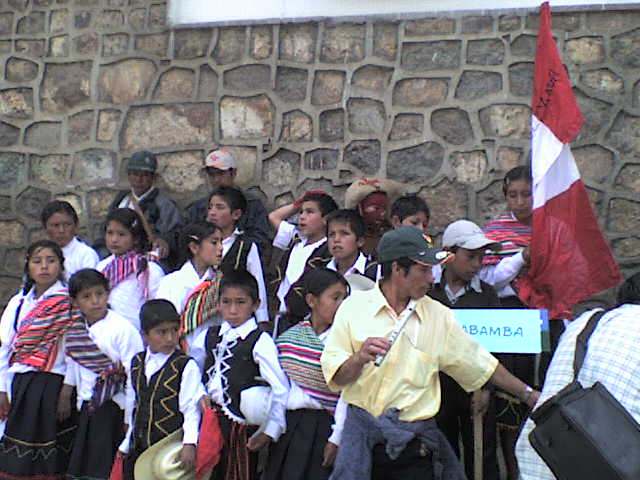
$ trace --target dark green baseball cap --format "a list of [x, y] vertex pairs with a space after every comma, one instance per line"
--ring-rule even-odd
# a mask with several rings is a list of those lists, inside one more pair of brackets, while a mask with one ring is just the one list
[[157, 161], [156, 157], [152, 152], [146, 151], [140, 151], [134, 153], [130, 158], [127, 167], [128, 171], [142, 171], [155, 173], [157, 166]]
[[411, 226], [402, 226], [386, 232], [380, 240], [377, 249], [378, 258], [380, 263], [384, 263], [406, 257], [420, 264], [427, 266], [437, 265], [447, 259], [448, 253], [432, 248], [426, 236], [418, 228]]

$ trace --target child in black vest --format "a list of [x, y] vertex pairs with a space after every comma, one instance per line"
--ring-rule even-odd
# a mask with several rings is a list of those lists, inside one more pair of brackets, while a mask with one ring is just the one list
[[[288, 389], [288, 381], [279, 364], [277, 349], [271, 337], [258, 328], [254, 315], [259, 305], [258, 286], [254, 277], [245, 270], [230, 270], [224, 274], [220, 286], [220, 308], [224, 323], [218, 327], [212, 327], [197, 338], [194, 343], [207, 351], [204, 378], [209, 399], [216, 409], [224, 442], [220, 461], [213, 471], [212, 480], [250, 479], [257, 478], [257, 467], [258, 451], [273, 441], [277, 440], [286, 427], [285, 414]], [[202, 409], [208, 407], [208, 401], [203, 401]]]
[[256, 321], [261, 322], [269, 322], [269, 317], [267, 307], [267, 301], [265, 284], [261, 260], [257, 246], [242, 233], [236, 226], [247, 207], [247, 201], [242, 191], [234, 187], [226, 186], [220, 186], [211, 193], [209, 203], [207, 220], [220, 228], [222, 233], [223, 258], [220, 268], [223, 272], [227, 270], [246, 270], [254, 276], [258, 283], [258, 291], [260, 304], [255, 313]]
[[200, 417], [198, 402], [205, 394], [201, 379], [201, 373], [195, 361], [178, 349], [180, 318], [171, 302], [163, 299], [146, 301], [141, 310], [140, 316], [143, 338], [147, 346], [146, 350], [139, 353], [133, 358], [131, 366], [131, 380], [127, 386], [128, 402], [135, 401], [135, 411], [132, 423], [119, 449], [126, 457], [124, 464], [124, 473], [127, 480], [133, 480], [133, 468], [136, 460], [144, 450], [178, 429], [183, 428], [183, 446], [180, 456], [180, 462], [185, 470], [190, 471], [195, 468], [196, 446], [198, 440]]

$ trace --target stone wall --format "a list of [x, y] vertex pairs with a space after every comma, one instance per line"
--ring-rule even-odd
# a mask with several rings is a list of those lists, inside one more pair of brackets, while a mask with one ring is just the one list
[[[504, 208], [499, 182], [506, 170], [528, 160], [530, 101], [537, 16], [527, 12], [472, 16], [458, 15], [393, 22], [379, 20], [348, 24], [313, 23], [171, 30], [166, 26], [166, 4], [156, 0], [0, 0], [0, 298], [4, 301], [18, 285], [25, 245], [44, 236], [38, 218], [42, 205], [53, 197], [69, 200], [81, 213], [82, 233], [92, 240], [117, 187], [124, 185], [124, 158], [140, 148], [158, 152], [163, 185], [182, 206], [205, 193], [204, 179], [196, 173], [206, 152], [219, 144], [231, 148], [240, 160], [240, 183], [263, 195], [270, 206], [286, 203], [308, 187], [323, 187], [341, 199], [347, 185], [360, 176], [387, 176], [407, 183], [409, 190], [423, 195], [433, 209], [432, 230], [437, 235], [448, 222], [466, 215], [482, 224]], [[570, 72], [586, 122], [573, 148], [600, 220], [626, 273], [637, 269], [640, 262], [640, 33], [640, 10], [555, 13], [554, 32]]]

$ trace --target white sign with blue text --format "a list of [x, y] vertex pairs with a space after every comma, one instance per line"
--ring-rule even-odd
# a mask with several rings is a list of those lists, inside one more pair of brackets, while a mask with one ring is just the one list
[[475, 340], [488, 350], [495, 353], [526, 353], [533, 354], [540, 353], [542, 348], [541, 339], [541, 330], [547, 329], [547, 310], [519, 309], [454, 309], [455, 317], [464, 330]]

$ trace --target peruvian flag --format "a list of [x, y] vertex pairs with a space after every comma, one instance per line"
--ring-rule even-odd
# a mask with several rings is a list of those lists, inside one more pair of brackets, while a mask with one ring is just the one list
[[571, 307], [594, 294], [620, 283], [623, 279], [598, 224], [586, 190], [568, 144], [580, 130], [583, 119], [572, 90], [567, 73], [559, 55], [551, 30], [551, 16], [549, 4], [545, 2], [541, 6], [535, 65], [535, 73], [532, 103], [532, 136], [531, 140], [533, 205], [531, 256], [531, 268], [520, 284], [519, 296], [529, 307], [549, 310], [549, 318], [566, 318]]

